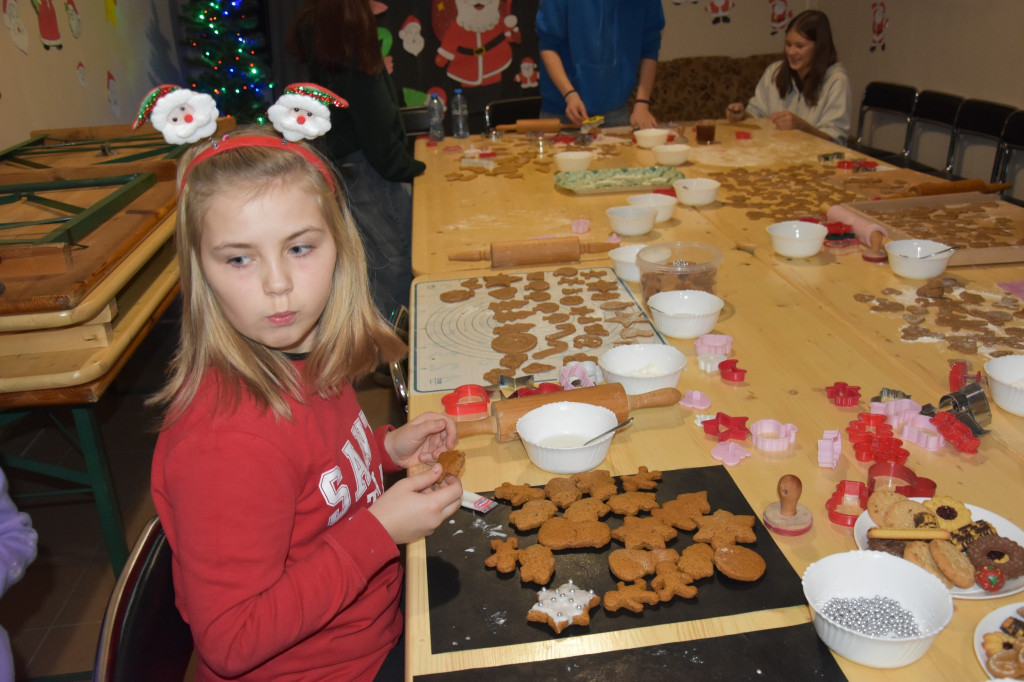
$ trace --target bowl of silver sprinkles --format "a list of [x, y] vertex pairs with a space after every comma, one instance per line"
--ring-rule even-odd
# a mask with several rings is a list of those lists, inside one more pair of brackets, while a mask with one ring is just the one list
[[808, 566], [802, 580], [804, 594], [812, 611], [813, 624], [818, 635], [833, 652], [859, 664], [879, 668], [896, 668], [908, 665], [921, 658], [952, 618], [953, 604], [950, 592], [937, 577], [911, 562], [883, 552], [867, 550], [846, 552], [828, 556]]

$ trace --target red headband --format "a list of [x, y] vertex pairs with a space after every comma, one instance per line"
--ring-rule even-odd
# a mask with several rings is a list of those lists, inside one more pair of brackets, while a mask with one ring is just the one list
[[192, 168], [198, 164], [221, 152], [231, 149], [246, 147], [265, 147], [281, 149], [298, 154], [314, 165], [325, 179], [332, 190], [336, 189], [331, 172], [327, 166], [318, 155], [303, 145], [291, 143], [282, 138], [264, 135], [242, 135], [231, 137], [225, 136], [218, 142], [214, 142], [206, 149], [195, 157], [188, 166], [182, 176], [181, 187], [183, 187]]

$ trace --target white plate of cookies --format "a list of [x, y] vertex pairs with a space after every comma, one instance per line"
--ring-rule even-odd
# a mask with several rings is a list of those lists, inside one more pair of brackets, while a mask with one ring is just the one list
[[[1014, 523], [998, 515], [983, 508], [968, 504], [961, 503], [948, 497], [923, 498], [919, 497], [904, 498], [897, 497], [922, 504], [930, 504], [934, 507], [938, 499], [960, 508], [959, 514], [969, 514], [971, 522], [985, 521], [992, 526], [995, 534], [1024, 546], [1024, 531]], [[973, 582], [973, 566], [971, 572], [971, 585], [966, 587], [950, 586], [951, 595], [955, 598], [976, 600], [1001, 598], [1024, 591], [1024, 575], [1005, 581], [1003, 588], [995, 592], [988, 592]], [[869, 498], [869, 510], [862, 513], [858, 518], [854, 526], [854, 537], [858, 548], [863, 550], [868, 549], [868, 530], [881, 525], [872, 518], [872, 514], [880, 516], [879, 509], [873, 506]], [[887, 510], [881, 510], [890, 514], [913, 509], [912, 505], [903, 505], [904, 509], [895, 509], [890, 505]], [[899, 523], [884, 523], [885, 526], [899, 526]], [[946, 583], [950, 583], [950, 576], [946, 576]], [[961, 574], [961, 584], [966, 584]]]
[[981, 620], [976, 628], [974, 635], [974, 646], [976, 655], [980, 664], [987, 674], [989, 679], [1002, 679], [1007, 676], [995, 676], [987, 665], [991, 655], [1003, 649], [1006, 643], [1012, 644], [1016, 638], [1001, 627], [1008, 619], [1024, 620], [1024, 602], [1019, 602], [1002, 606], [992, 611]]

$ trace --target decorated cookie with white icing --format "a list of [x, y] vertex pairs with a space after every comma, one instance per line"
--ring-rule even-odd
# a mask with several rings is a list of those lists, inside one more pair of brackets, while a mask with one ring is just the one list
[[537, 602], [527, 614], [527, 620], [531, 622], [547, 623], [557, 635], [571, 625], [590, 625], [589, 611], [600, 603], [600, 598], [593, 591], [577, 587], [571, 579], [566, 583], [555, 589], [542, 588], [537, 595]]

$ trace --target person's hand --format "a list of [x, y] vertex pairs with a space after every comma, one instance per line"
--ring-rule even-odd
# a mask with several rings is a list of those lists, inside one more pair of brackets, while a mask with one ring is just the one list
[[443, 469], [438, 463], [428, 470], [399, 480], [382, 494], [368, 509], [375, 516], [396, 544], [405, 544], [429, 535], [459, 508], [463, 491], [460, 479], [449, 476], [440, 485], [434, 486]]
[[657, 120], [650, 111], [649, 105], [643, 102], [639, 102], [634, 105], [630, 118], [630, 123], [634, 129], [642, 129], [653, 128], [657, 126]]
[[726, 119], [731, 122], [737, 122], [743, 120], [745, 117], [745, 106], [740, 102], [734, 102], [727, 105], [725, 113], [726, 113]]
[[780, 110], [769, 115], [769, 119], [775, 126], [779, 130], [807, 130], [809, 127], [805, 120], [789, 111], [785, 110]]
[[576, 92], [571, 92], [566, 99], [566, 105], [565, 114], [569, 121], [577, 125], [581, 124], [588, 116], [586, 108], [580, 95]]
[[431, 464], [436, 463], [440, 453], [452, 449], [457, 439], [455, 421], [450, 417], [432, 412], [425, 412], [412, 419], [404, 425], [386, 435], [384, 441], [385, 448], [397, 467], [407, 468], [417, 463]]

